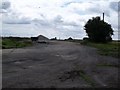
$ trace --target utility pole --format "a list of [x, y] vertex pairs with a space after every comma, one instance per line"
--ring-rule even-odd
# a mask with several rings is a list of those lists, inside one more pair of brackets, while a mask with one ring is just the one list
[[104, 12], [103, 14], [103, 22], [104, 20]]

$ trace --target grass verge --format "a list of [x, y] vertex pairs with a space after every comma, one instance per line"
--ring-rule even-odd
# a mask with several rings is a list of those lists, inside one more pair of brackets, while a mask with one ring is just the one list
[[114, 41], [107, 43], [97, 43], [86, 41], [80, 41], [82, 40], [78, 41], [80, 40], [75, 41], [73, 40], [72, 42], [80, 43], [80, 44], [88, 46], [94, 47], [98, 49], [98, 53], [101, 55], [110, 56], [118, 58], [120, 58], [120, 42], [116, 41]]
[[2, 41], [2, 49], [6, 49], [15, 48], [20, 48], [28, 46], [32, 46], [32, 41], [23, 39], [20, 40], [16, 39], [11, 38], [13, 39], [9, 38], [3, 38]]

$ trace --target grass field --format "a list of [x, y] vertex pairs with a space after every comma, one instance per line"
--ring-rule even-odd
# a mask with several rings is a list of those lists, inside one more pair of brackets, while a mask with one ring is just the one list
[[83, 45], [94, 47], [98, 49], [98, 53], [102, 55], [115, 57], [118, 58], [120, 58], [120, 42], [116, 41], [114, 41], [107, 43], [96, 43], [85, 41], [83, 41], [79, 40], [81, 41], [77, 40], [73, 40], [73, 42], [75, 42], [79, 43]]
[[32, 41], [31, 43], [30, 39], [20, 38], [2, 38], [2, 42], [1, 40], [2, 44], [2, 49], [16, 48], [23, 48], [21, 47], [31, 46], [32, 45]]

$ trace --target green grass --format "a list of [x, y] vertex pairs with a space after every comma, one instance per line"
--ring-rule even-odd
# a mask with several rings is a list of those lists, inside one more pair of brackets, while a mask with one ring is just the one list
[[3, 38], [2, 41], [2, 48], [5, 49], [16, 48], [20, 48], [28, 46], [31, 46], [32, 44], [32, 42], [27, 40], [22, 39], [20, 40], [15, 39]]
[[93, 81], [91, 77], [84, 73], [80, 71], [79, 72], [80, 77], [82, 77], [87, 83], [93, 87], [96, 85], [95, 81]]
[[79, 40], [81, 41], [72, 41], [75, 42], [80, 43], [80, 44], [88, 46], [94, 47], [98, 49], [98, 53], [101, 55], [110, 56], [118, 58], [120, 58], [120, 42], [116, 41], [114, 41], [107, 43], [96, 43], [87, 41], [83, 41]]
[[73, 68], [77, 73], [78, 71], [78, 75], [90, 85], [93, 87], [96, 85], [96, 82], [88, 75], [87, 74], [84, 70], [81, 69], [79, 65], [76, 64], [74, 68]]
[[74, 78], [79, 78], [77, 79], [81, 78], [88, 84], [93, 87], [96, 85], [95, 81], [88, 75], [82, 70], [70, 70], [72, 71], [64, 72], [62, 76], [58, 78], [62, 81], [62, 82], [67, 80], [70, 79], [73, 81], [74, 80], [76, 79]]
[[118, 42], [102, 43], [90, 43], [90, 42], [86, 45], [94, 47], [98, 49], [98, 53], [102, 55], [115, 57], [118, 58], [120, 57], [120, 52], [119, 47], [120, 49], [120, 43]]

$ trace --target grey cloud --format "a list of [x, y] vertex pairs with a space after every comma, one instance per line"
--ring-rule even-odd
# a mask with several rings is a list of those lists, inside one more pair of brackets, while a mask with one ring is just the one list
[[[61, 7], [66, 7], [71, 4], [76, 3], [82, 3], [86, 2], [93, 3], [97, 1], [103, 1], [101, 0], [84, 0], [86, 1], [82, 0], [71, 0], [73, 1], [69, 1], [63, 4]], [[105, 1], [107, 0], [102, 0]], [[108, 1], [109, 1], [110, 0], [108, 0]]]
[[95, 13], [96, 13], [100, 14], [104, 12], [106, 16], [110, 17], [110, 11], [108, 10], [104, 10], [104, 11], [99, 8], [98, 9], [96, 5], [95, 7], [89, 8], [88, 11]]
[[76, 1], [72, 1], [64, 3], [61, 7], [66, 7], [71, 4], [74, 3], [82, 3], [82, 1], [78, 0]]
[[2, 1], [0, 8], [3, 9], [8, 9], [10, 7], [11, 3], [8, 1]]
[[57, 29], [55, 30], [61, 31], [62, 29], [63, 32], [68, 31], [75, 31], [80, 27], [82, 26], [80, 25], [79, 25], [75, 22], [73, 21], [69, 22], [71, 21], [67, 22], [69, 21], [64, 21], [64, 19], [61, 15], [57, 15], [53, 20], [49, 20], [44, 17], [45, 18], [39, 19], [37, 18], [32, 21], [32, 24], [37, 28], [48, 29], [52, 28], [53, 29]]
[[26, 21], [20, 21], [16, 22], [4, 22], [7, 24], [30, 24], [30, 22]]
[[54, 22], [54, 24], [57, 24], [65, 26], [79, 26], [74, 22], [69, 22], [63, 21], [63, 20], [62, 16], [58, 15], [59, 16], [55, 17]]
[[0, 9], [0, 13], [7, 13], [7, 11], [3, 9]]
[[59, 16], [55, 17], [54, 22], [57, 23], [62, 23], [63, 22], [62, 17], [63, 16], [57, 15]]
[[[117, 11], [118, 11], [118, 2], [111, 2], [109, 7], [114, 10]], [[120, 5], [119, 4], [119, 6], [120, 6]]]
[[61, 25], [63, 22], [62, 17], [60, 15], [56, 16], [53, 20], [48, 21], [50, 20], [46, 20], [45, 16], [42, 20], [36, 19], [33, 20], [34, 25], [36, 25], [38, 27], [46, 27], [44, 28], [51, 27], [56, 27], [57, 25]]
[[40, 20], [38, 19], [33, 20], [32, 23], [37, 29], [42, 28], [43, 30], [46, 29], [44, 30], [49, 29], [47, 30], [52, 29], [57, 30], [61, 32], [62, 31], [63, 32], [72, 31], [76, 31], [77, 29], [77, 27], [78, 29], [80, 25], [77, 25], [76, 22], [72, 22], [62, 21], [65, 19], [61, 18], [63, 17], [59, 15], [57, 16], [52, 20], [48, 20], [45, 18]]
[[90, 12], [86, 11], [80, 9], [76, 9], [75, 11], [74, 9], [74, 12], [80, 15], [84, 15], [89, 14], [89, 13]]
[[93, 4], [93, 6], [89, 8], [88, 8], [85, 10], [83, 10], [79, 8], [74, 10], [74, 12], [80, 15], [89, 15], [97, 13], [98, 14], [102, 14], [104, 12], [106, 16], [110, 17], [110, 10], [105, 8], [106, 9], [101, 10], [103, 9], [98, 7], [100, 7], [100, 4], [96, 4], [91, 2], [88, 2]]
[[118, 10], [120, 13], [120, 2], [118, 2]]
[[44, 28], [51, 27], [52, 26], [52, 22], [51, 25], [49, 21], [44, 19], [45, 20], [43, 20], [36, 19], [31, 22], [38, 27], [46, 27]]
[[3, 13], [1, 14], [6, 13], [7, 13], [7, 9], [10, 7], [11, 3], [8, 1], [6, 0], [2, 0], [4, 1], [0, 2], [0, 13]]
[[74, 22], [64, 22], [63, 24], [67, 26], [80, 26]]
[[4, 25], [5, 24], [30, 24], [31, 22], [29, 19], [25, 18], [17, 19], [19, 18], [9, 18], [5, 20], [3, 20]]

